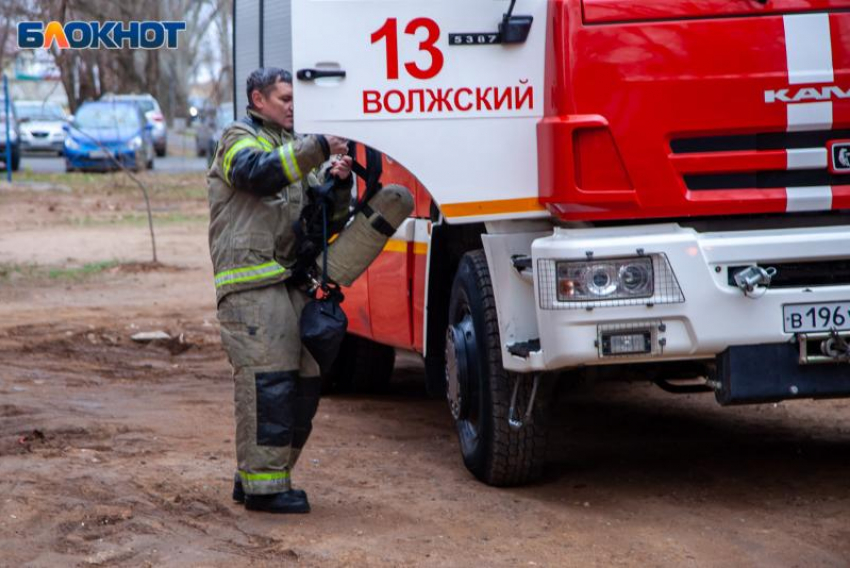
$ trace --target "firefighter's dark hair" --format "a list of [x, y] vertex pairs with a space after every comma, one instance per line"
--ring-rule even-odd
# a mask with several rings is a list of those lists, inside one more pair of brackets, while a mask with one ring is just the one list
[[290, 72], [280, 68], [274, 67], [265, 67], [254, 70], [249, 76], [246, 83], [246, 89], [249, 108], [254, 108], [251, 95], [253, 91], [258, 90], [265, 96], [267, 96], [275, 84], [280, 81], [287, 83], [292, 84], [292, 76]]

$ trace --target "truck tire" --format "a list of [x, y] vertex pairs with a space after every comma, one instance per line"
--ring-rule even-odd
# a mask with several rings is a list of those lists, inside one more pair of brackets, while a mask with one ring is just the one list
[[[463, 356], [466, 381], [460, 391], [466, 402], [453, 411], [464, 463], [471, 473], [486, 484], [496, 486], [514, 486], [528, 483], [541, 476], [545, 460], [547, 436], [545, 394], [538, 390], [537, 401], [532, 421], [516, 431], [508, 425], [509, 410], [514, 384], [521, 376], [507, 371], [503, 368], [495, 299], [485, 254], [481, 249], [464, 254], [453, 282], [449, 306], [449, 325], [446, 344], [447, 377], [453, 372], [451, 366]], [[519, 388], [517, 406], [523, 413], [530, 396], [532, 381], [524, 379]], [[461, 331], [469, 349], [456, 344], [458, 334], [453, 329]], [[452, 393], [449, 387], [450, 408]]]
[[11, 171], [15, 172], [19, 171], [20, 165], [21, 156], [20, 154], [20, 150], [12, 152], [11, 163]]
[[347, 334], [343, 341], [340, 352], [329, 373], [323, 379], [323, 385], [325, 392], [339, 391], [361, 393], [380, 393], [386, 391], [392, 376], [395, 360], [395, 351], [393, 347], [381, 344], [365, 338]]

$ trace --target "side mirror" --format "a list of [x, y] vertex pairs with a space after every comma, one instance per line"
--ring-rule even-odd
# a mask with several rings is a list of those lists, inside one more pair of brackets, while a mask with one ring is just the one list
[[499, 30], [503, 44], [516, 44], [526, 42], [528, 36], [532, 25], [533, 20], [533, 16], [521, 16], [506, 15], [499, 26]]
[[70, 124], [63, 124], [62, 126], [62, 130], [67, 133], [70, 132]]

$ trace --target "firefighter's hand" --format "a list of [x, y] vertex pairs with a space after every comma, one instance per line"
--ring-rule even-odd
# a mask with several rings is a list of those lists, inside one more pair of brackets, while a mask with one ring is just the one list
[[348, 141], [343, 138], [338, 137], [334, 136], [325, 136], [326, 141], [328, 142], [330, 153], [331, 155], [338, 154], [343, 154], [343, 155], [348, 153]]
[[353, 161], [351, 157], [346, 155], [338, 159], [332, 160], [332, 166], [330, 170], [330, 174], [340, 179], [347, 179], [350, 175]]

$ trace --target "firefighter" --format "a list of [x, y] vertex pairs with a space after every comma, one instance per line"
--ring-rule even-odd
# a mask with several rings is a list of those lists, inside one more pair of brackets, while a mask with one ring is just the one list
[[[293, 94], [291, 73], [277, 68], [260, 68], [247, 78], [248, 115], [224, 129], [207, 177], [210, 207], [209, 243], [212, 260], [222, 342], [234, 372], [237, 466], [233, 496], [250, 510], [278, 513], [305, 513], [311, 510], [305, 492], [292, 489], [291, 473], [310, 434], [320, 394], [320, 367], [301, 343], [298, 322], [303, 307], [310, 299], [297, 257], [298, 245], [295, 228], [303, 209], [308, 205], [310, 190], [325, 182], [332, 183], [333, 220], [348, 216], [352, 187], [351, 162], [346, 141], [337, 137], [316, 135], [303, 136], [293, 133]], [[412, 211], [413, 199], [403, 186], [387, 186], [374, 195], [330, 245], [326, 264], [331, 281], [349, 286], [379, 254], [389, 237]], [[321, 266], [319, 259], [311, 267]]]

